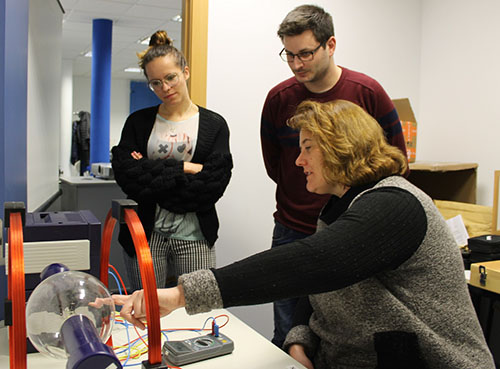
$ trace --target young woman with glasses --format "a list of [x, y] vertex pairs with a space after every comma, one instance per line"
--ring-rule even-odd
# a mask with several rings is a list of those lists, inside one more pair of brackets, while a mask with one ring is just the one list
[[[215, 251], [213, 247], [216, 240], [219, 223], [214, 205], [223, 194], [231, 176], [232, 162], [229, 146], [229, 130], [225, 119], [218, 114], [193, 103], [189, 95], [187, 84], [190, 74], [185, 57], [175, 47], [165, 31], [158, 31], [151, 36], [149, 46], [145, 51], [139, 54], [139, 63], [148, 81], [148, 85], [161, 101], [159, 105], [136, 111], [128, 117], [123, 128], [119, 144], [112, 149], [112, 165], [116, 181], [128, 197], [138, 203], [138, 214], [144, 228], [151, 250], [157, 286], [164, 287], [178, 275], [200, 269], [215, 267]], [[121, 226], [119, 240], [123, 248], [127, 273], [133, 290], [142, 288], [135, 249], [127, 226]]]

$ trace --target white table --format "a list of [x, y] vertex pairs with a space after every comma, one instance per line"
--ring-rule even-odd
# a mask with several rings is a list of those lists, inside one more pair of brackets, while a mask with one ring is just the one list
[[[207, 313], [188, 316], [184, 309], [180, 309], [161, 319], [161, 329], [190, 328], [201, 328], [207, 318], [224, 314], [229, 316], [229, 323], [219, 330], [234, 341], [235, 347], [233, 353], [203, 361], [181, 366], [187, 369], [218, 369], [225, 368], [232, 369], [236, 368], [241, 369], [305, 369], [304, 367], [265, 338], [225, 309], [216, 310]], [[66, 369], [66, 361], [46, 357], [38, 353], [28, 354], [27, 365], [28, 369]], [[0, 368], [9, 368], [8, 347], [8, 329], [4, 326], [0, 331]], [[208, 331], [202, 332], [179, 331], [167, 334], [170, 341], [190, 338], [209, 333]], [[114, 346], [126, 343], [126, 332], [124, 326], [116, 324], [113, 333], [113, 342]], [[140, 362], [148, 359], [147, 354], [136, 360], [129, 360], [128, 364]], [[131, 340], [137, 338], [134, 328], [128, 328]], [[217, 319], [217, 324], [221, 325], [225, 322], [225, 318]], [[211, 328], [211, 320], [205, 327]], [[141, 368], [141, 366], [135, 366], [131, 368]], [[138, 330], [142, 333], [146, 332]]]

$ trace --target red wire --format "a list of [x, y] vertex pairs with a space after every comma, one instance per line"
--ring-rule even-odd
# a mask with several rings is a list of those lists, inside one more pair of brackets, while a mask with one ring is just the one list
[[113, 265], [109, 264], [108, 263], [108, 267], [110, 267], [114, 272], [117, 276], [121, 285], [125, 295], [128, 295], [128, 293], [124, 283], [121, 277], [121, 276]]
[[219, 328], [223, 328], [224, 326], [228, 324], [229, 320], [229, 316], [225, 314], [220, 314], [222, 315], [219, 315], [215, 317], [214, 318], [215, 321], [217, 318], [224, 317], [227, 319], [225, 323], [221, 325], [219, 325]]
[[[124, 283], [122, 278], [120, 274], [112, 264], [108, 264], [108, 267], [112, 269], [116, 275], [119, 280], [119, 282], [126, 296], [127, 294], [128, 296], [127, 290]], [[142, 336], [135, 326], [134, 327], [135, 331], [138, 337], [138, 338], [130, 342], [131, 343], [132, 343], [140, 339], [143, 343], [145, 346], [149, 348], [148, 343], [144, 340]]]
[[[113, 265], [109, 264], [108, 266], [112, 269], [117, 276], [122, 287], [125, 293], [125, 295], [128, 295], [125, 285], [119, 273]], [[144, 340], [142, 336], [139, 332], [135, 326], [134, 327], [135, 331], [138, 337], [138, 338], [130, 342], [131, 343], [132, 343], [140, 339], [144, 344], [145, 346], [149, 348], [148, 343]]]

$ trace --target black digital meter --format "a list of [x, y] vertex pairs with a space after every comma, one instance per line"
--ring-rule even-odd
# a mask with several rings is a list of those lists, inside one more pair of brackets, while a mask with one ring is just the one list
[[162, 351], [163, 355], [163, 361], [167, 363], [179, 366], [227, 354], [231, 353], [234, 349], [234, 342], [222, 333], [217, 336], [210, 334], [189, 339], [176, 341], [168, 341], [164, 343]]

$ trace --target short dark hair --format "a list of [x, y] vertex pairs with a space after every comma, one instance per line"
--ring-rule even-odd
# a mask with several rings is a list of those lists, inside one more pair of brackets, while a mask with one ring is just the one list
[[280, 25], [277, 33], [281, 40], [283, 40], [284, 36], [294, 36], [302, 34], [305, 30], [311, 30], [319, 43], [323, 45], [334, 35], [334, 29], [332, 16], [319, 6], [311, 5], [301, 5], [289, 12]]

